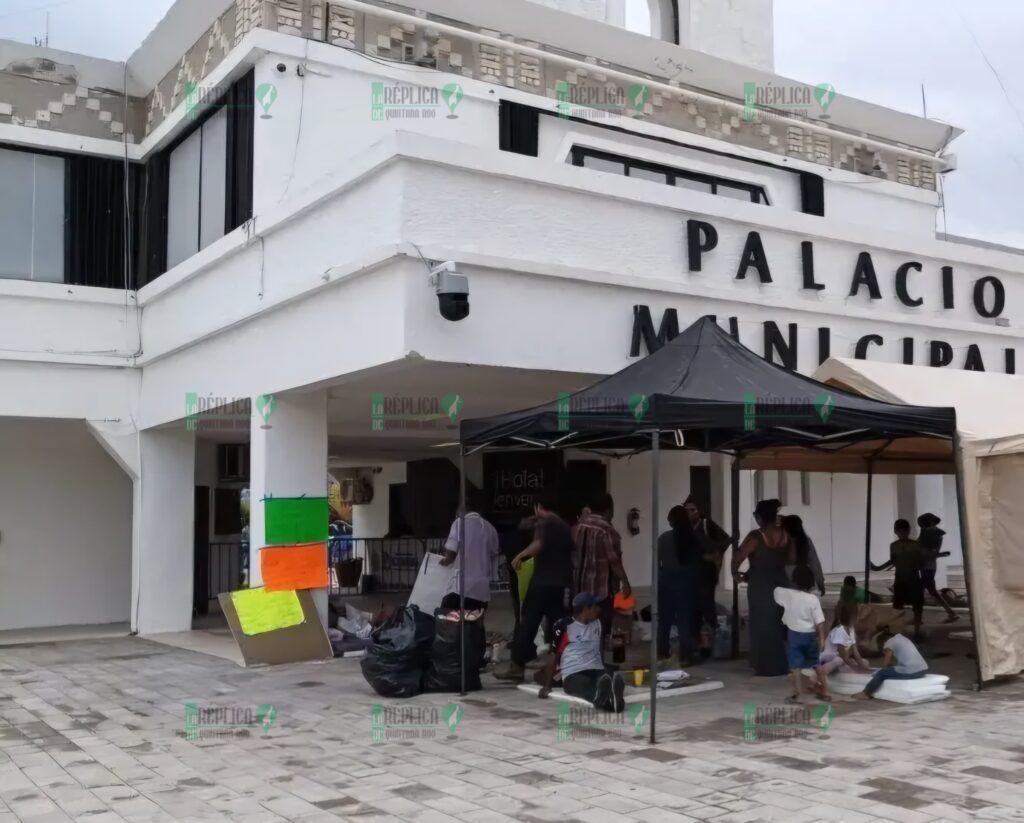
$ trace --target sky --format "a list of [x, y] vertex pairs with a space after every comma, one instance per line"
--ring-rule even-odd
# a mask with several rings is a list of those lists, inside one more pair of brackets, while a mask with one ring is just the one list
[[[781, 75], [814, 84], [829, 82], [842, 94], [915, 114], [922, 114], [922, 83], [930, 117], [967, 130], [950, 148], [958, 157], [959, 169], [943, 177], [945, 211], [938, 219], [937, 230], [1024, 247], [1024, 0], [816, 0], [774, 0], [776, 71]], [[48, 11], [50, 46], [118, 60], [128, 57], [171, 5], [171, 0], [0, 0], [0, 38], [30, 42], [45, 32]], [[646, 0], [626, 0], [632, 21], [644, 24], [637, 10]]]

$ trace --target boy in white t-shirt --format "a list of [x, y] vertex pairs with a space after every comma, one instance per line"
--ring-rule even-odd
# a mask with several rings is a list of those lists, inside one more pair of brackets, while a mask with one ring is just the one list
[[774, 588], [774, 600], [784, 608], [783, 622], [787, 628], [787, 655], [795, 693], [785, 701], [789, 703], [799, 703], [802, 692], [802, 669], [815, 668], [819, 685], [818, 698], [827, 701], [831, 700], [827, 686], [827, 677], [820, 667], [820, 650], [826, 641], [825, 620], [819, 598], [810, 591], [815, 585], [814, 575], [806, 565], [800, 565], [794, 569], [792, 577], [796, 589], [778, 587]]
[[820, 668], [827, 675], [836, 671], [847, 672], [870, 672], [871, 670], [858, 651], [854, 625], [856, 621], [857, 607], [855, 603], [841, 602], [837, 608], [836, 623], [827, 636], [820, 658]]

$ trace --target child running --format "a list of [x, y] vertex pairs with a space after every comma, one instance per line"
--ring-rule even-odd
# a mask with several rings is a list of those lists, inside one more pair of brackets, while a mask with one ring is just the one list
[[890, 560], [879, 566], [872, 564], [874, 571], [883, 571], [889, 568], [894, 568], [895, 572], [893, 608], [902, 611], [905, 606], [910, 606], [913, 612], [915, 637], [920, 637], [921, 629], [924, 591], [921, 572], [923, 561], [923, 550], [918, 541], [910, 538], [911, 525], [906, 519], [897, 519], [894, 524], [894, 533], [897, 539], [890, 544]]
[[796, 589], [778, 587], [774, 588], [774, 600], [784, 608], [783, 621], [787, 629], [787, 654], [794, 690], [793, 696], [787, 698], [786, 703], [799, 703], [803, 692], [802, 669], [812, 668], [816, 671], [819, 687], [816, 697], [825, 701], [832, 701], [828, 692], [827, 677], [820, 664], [820, 650], [826, 641], [825, 620], [819, 598], [810, 591], [816, 585], [812, 571], [806, 565], [798, 565], [793, 572], [792, 578]]

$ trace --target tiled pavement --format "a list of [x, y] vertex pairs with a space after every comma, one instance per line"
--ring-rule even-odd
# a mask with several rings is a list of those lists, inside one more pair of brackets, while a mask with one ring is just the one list
[[[627, 724], [560, 736], [556, 705], [494, 684], [464, 700], [453, 717], [450, 696], [435, 695], [387, 704], [408, 712], [376, 718], [402, 724], [373, 728], [373, 697], [354, 660], [246, 670], [219, 659], [129, 638], [0, 649], [0, 821], [224, 820], [393, 821], [486, 823], [512, 820], [602, 823], [713, 821], [833, 821], [1024, 820], [1024, 685], [1007, 684], [979, 694], [961, 690], [946, 702], [916, 706], [841, 703], [828, 731], [811, 730], [792, 739], [744, 740], [743, 705], [767, 705], [785, 693], [780, 681], [754, 681], [735, 663], [721, 670], [728, 688], [658, 707], [658, 743], [652, 747]], [[276, 711], [246, 736], [185, 738], [186, 703], [249, 710], [269, 703]]]

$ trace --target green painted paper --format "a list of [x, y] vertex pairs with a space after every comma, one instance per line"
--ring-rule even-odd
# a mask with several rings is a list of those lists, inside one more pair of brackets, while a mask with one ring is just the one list
[[262, 588], [231, 592], [231, 596], [242, 632], [248, 636], [265, 633], [302, 624], [305, 620], [302, 606], [295, 591], [268, 592]]
[[327, 497], [320, 498], [268, 498], [263, 501], [265, 508], [265, 545], [272, 546], [304, 544], [326, 541], [328, 534], [329, 512]]

